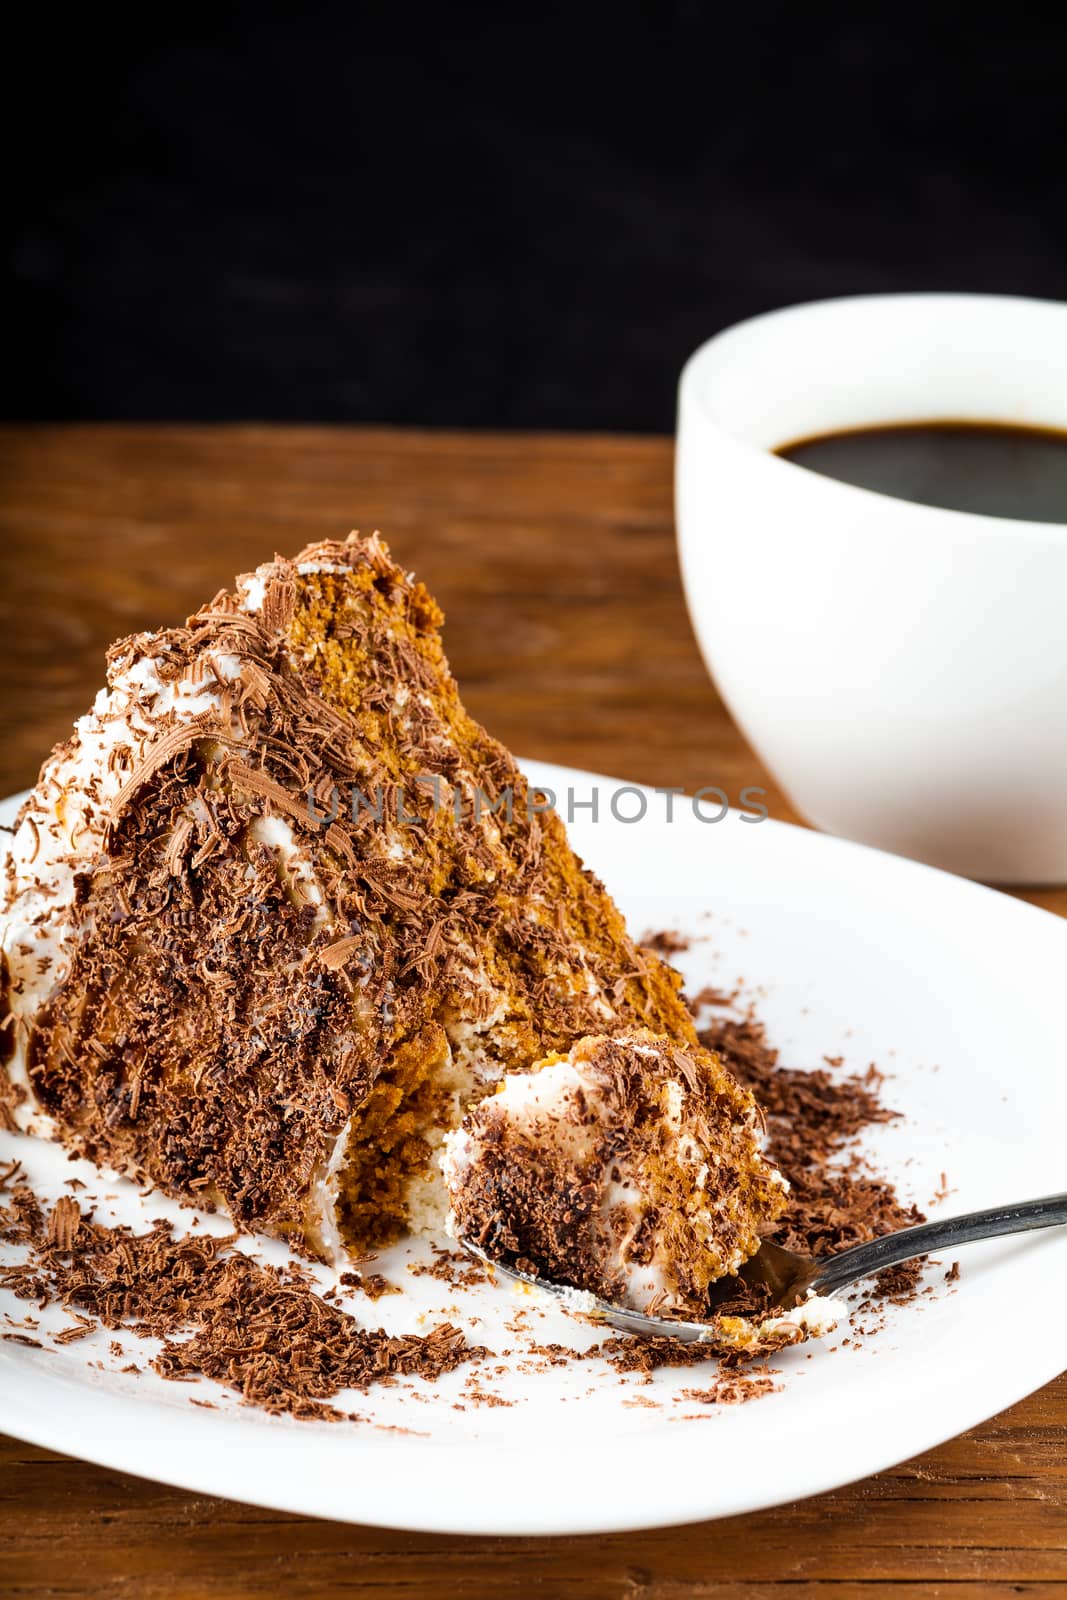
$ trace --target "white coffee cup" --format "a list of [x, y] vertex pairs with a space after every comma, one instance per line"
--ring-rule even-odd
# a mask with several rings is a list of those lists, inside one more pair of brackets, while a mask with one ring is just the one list
[[939, 419], [1026, 423], [1067, 428], [1067, 305], [1008, 297], [926, 294], [857, 297], [798, 306], [745, 321], [708, 341], [690, 358], [680, 379], [675, 512], [689, 612], [709, 670], [742, 730], [803, 814], [824, 829], [985, 880], [1019, 885], [1067, 881], [1067, 527], [931, 508], [835, 481], [773, 455], [775, 449], [804, 437], [867, 425]]

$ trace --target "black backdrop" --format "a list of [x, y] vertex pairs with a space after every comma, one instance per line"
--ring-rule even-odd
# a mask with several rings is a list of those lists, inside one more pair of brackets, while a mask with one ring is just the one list
[[384, 4], [339, 9], [227, 5], [171, 16], [147, 6], [118, 26], [90, 7], [75, 21], [46, 6], [8, 52], [7, 353], [4, 409], [11, 418], [339, 419], [467, 425], [670, 429], [677, 369], [693, 345], [736, 318], [791, 301], [861, 291], [947, 287], [1067, 297], [1067, 48], [1062, 19], [1027, 28], [1024, 9], [1000, 6], [998, 32], [979, 31], [979, 8], [826, 6], [659, 4], [416, 7]]

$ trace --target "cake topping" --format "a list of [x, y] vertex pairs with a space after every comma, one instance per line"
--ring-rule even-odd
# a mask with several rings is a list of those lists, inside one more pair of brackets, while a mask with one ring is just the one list
[[451, 1229], [502, 1262], [615, 1303], [656, 1314], [683, 1312], [698, 1318], [707, 1312], [707, 1288], [748, 1260], [785, 1205], [785, 1181], [761, 1153], [757, 1104], [728, 1074], [715, 1056], [698, 1047], [681, 1047], [641, 1029], [614, 1036], [582, 1039], [566, 1056], [548, 1057], [528, 1073], [507, 1075], [496, 1093], [479, 1101], [446, 1141], [442, 1163], [452, 1205]]

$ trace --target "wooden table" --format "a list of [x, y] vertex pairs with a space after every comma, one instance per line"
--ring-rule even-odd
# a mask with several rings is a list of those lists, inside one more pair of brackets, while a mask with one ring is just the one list
[[[702, 668], [686, 619], [672, 544], [670, 446], [665, 440], [244, 427], [79, 427], [0, 430], [0, 660], [5, 732], [0, 752], [0, 794], [32, 784], [41, 756], [87, 706], [102, 679], [102, 653], [116, 635], [181, 618], [238, 572], [313, 539], [380, 527], [401, 560], [425, 578], [448, 612], [447, 645], [471, 710], [518, 752], [656, 784], [767, 785], [772, 815], [798, 821], [726, 715]], [[931, 1595], [1038, 1596], [1067, 1586], [1067, 1375], [1000, 1417], [924, 1457], [839, 1492], [758, 1515], [667, 1531], [555, 1541], [422, 1537], [311, 1521], [175, 1491], [0, 1438], [0, 1595], [235, 1597], [363, 1592], [377, 1595], [719, 1597]], [[1067, 915], [1067, 890], [1028, 894], [1034, 902]]]

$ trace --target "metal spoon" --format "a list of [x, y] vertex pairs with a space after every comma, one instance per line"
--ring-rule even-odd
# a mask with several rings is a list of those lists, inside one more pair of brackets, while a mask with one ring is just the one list
[[[822, 1258], [806, 1257], [767, 1241], [737, 1274], [750, 1287], [769, 1290], [774, 1308], [767, 1315], [789, 1312], [813, 1295], [830, 1295], [888, 1267], [934, 1252], [981, 1240], [1067, 1224], [1067, 1192], [1056, 1195], [916, 1225]], [[715, 1336], [715, 1322], [691, 1322], [649, 1315], [603, 1301], [571, 1288], [541, 1279], [494, 1260], [472, 1241], [459, 1239], [463, 1248], [505, 1278], [556, 1296], [570, 1309], [594, 1316], [619, 1331], [642, 1336], [667, 1336], [683, 1342], [707, 1341]], [[735, 1279], [727, 1278], [717, 1286], [720, 1304], [726, 1303], [734, 1291]], [[714, 1292], [709, 1309], [714, 1314]]]

